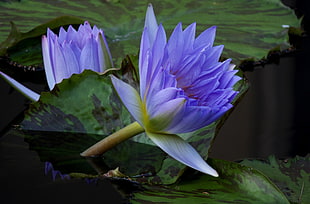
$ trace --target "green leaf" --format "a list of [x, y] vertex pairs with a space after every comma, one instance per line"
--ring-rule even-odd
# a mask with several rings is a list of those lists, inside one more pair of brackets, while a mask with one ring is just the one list
[[303, 204], [310, 203], [310, 157], [309, 153], [306, 157], [302, 157], [298, 156], [294, 158], [283, 160], [279, 160], [272, 156], [265, 160], [245, 160], [240, 163], [252, 167], [261, 171], [273, 181], [284, 193], [290, 201], [292, 203], [298, 203]]
[[219, 171], [220, 176], [216, 178], [206, 175], [200, 175], [185, 177], [178, 183], [168, 186], [153, 186], [145, 185], [145, 190], [141, 192], [137, 192], [133, 193], [132, 203], [206, 203], [210, 204], [217, 203], [260, 203], [268, 204], [279, 203], [289, 203], [284, 195], [268, 178], [255, 169], [232, 162], [225, 161], [223, 160], [209, 159], [208, 162]]
[[[179, 21], [185, 26], [197, 21], [197, 35], [208, 27], [215, 25], [217, 26], [217, 35], [215, 44], [225, 44], [224, 56], [228, 58], [233, 58], [235, 64], [239, 64], [241, 59], [252, 57], [259, 59], [267, 55], [268, 51], [272, 48], [279, 45], [288, 46], [287, 41], [287, 30], [281, 25], [288, 25], [297, 27], [299, 23], [292, 10], [284, 7], [280, 0], [241, 0], [229, 1], [225, 0], [209, 1], [204, 1], [184, 0], [172, 2], [168, 0], [154, 0], [152, 2], [159, 23], [163, 23], [169, 34]], [[56, 3], [52, 1], [48, 2], [44, 2], [37, 0], [26, 1], [2, 2], [0, 6], [1, 13], [0, 18], [0, 22], [6, 22], [13, 19], [19, 29], [26, 32], [37, 26], [62, 15], [78, 16], [93, 23], [104, 30], [115, 62], [119, 63], [126, 54], [137, 54], [144, 23], [145, 14], [147, 7], [147, 2], [141, 1], [103, 1], [98, 0], [84, 1], [63, 0]], [[10, 30], [8, 23], [0, 26], [0, 41], [4, 40]], [[29, 43], [31, 43], [31, 39], [29, 35]], [[71, 20], [66, 22], [73, 23]], [[44, 34], [45, 29], [41, 30]], [[36, 9], [35, 13], [31, 12]]]
[[63, 80], [63, 82], [56, 85], [54, 89], [50, 92], [43, 92], [38, 102], [32, 103], [26, 113], [25, 118], [21, 125], [23, 129], [27, 130], [46, 131], [71, 132], [94, 134], [109, 134], [130, 123], [130, 116], [122, 105], [114, 91], [109, 76], [101, 75], [91, 71], [87, 70], [80, 74], [74, 74], [71, 78]]
[[16, 27], [15, 23], [11, 22], [11, 31], [7, 39], [0, 44], [0, 56], [8, 55], [12, 61], [17, 62], [20, 64], [29, 66], [30, 65], [34, 66], [35, 65], [42, 65], [41, 42], [41, 37], [46, 34], [47, 28], [49, 28], [54, 31], [58, 31], [61, 26], [66, 27], [72, 25], [76, 27], [84, 22], [81, 18], [74, 17], [68, 16], [61, 16], [47, 22], [34, 28], [27, 32], [22, 32]]

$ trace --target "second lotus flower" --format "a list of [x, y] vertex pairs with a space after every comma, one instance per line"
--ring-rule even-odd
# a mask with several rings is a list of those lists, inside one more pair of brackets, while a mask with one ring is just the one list
[[[81, 73], [86, 69], [92, 70], [98, 72], [102, 72], [106, 69], [112, 67], [112, 60], [110, 52], [102, 30], [93, 25], [92, 29], [90, 25], [87, 21], [84, 24], [79, 26], [78, 30], [76, 30], [70, 25], [67, 31], [62, 27], [60, 29], [59, 35], [54, 34], [49, 28], [47, 31], [47, 36], [42, 36], [42, 50], [45, 73], [50, 91], [54, 88], [55, 84], [60, 83], [63, 79], [70, 78], [72, 74], [77, 74]], [[40, 95], [23, 86], [12, 78], [1, 72], [0, 75], [5, 79], [13, 86], [33, 101], [37, 101], [39, 99]]]
[[228, 110], [232, 107], [231, 102], [237, 94], [233, 89], [234, 84], [241, 78], [236, 75], [237, 70], [233, 70], [234, 66], [230, 64], [231, 60], [229, 59], [223, 62], [219, 61], [223, 46], [213, 46], [216, 28], [212, 27], [204, 31], [195, 39], [196, 26], [194, 22], [183, 31], [181, 23], [177, 25], [167, 43], [167, 40], [165, 31], [162, 25], [158, 25], [151, 5], [149, 5], [146, 16], [145, 27], [142, 36], [140, 47], [139, 63], [140, 85], [140, 95], [134, 88], [112, 75], [112, 82], [116, 90], [124, 104], [135, 119], [145, 131], [147, 136], [158, 146], [164, 151], [177, 160], [195, 169], [213, 176], [218, 176], [217, 172], [208, 165], [196, 151], [193, 147], [176, 134], [192, 132], [212, 123], [220, 117]]

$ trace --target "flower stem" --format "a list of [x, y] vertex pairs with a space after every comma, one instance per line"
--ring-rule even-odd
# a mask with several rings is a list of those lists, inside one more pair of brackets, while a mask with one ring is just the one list
[[134, 122], [127, 126], [108, 136], [95, 144], [87, 149], [79, 155], [86, 157], [102, 155], [102, 154], [115, 146], [120, 143], [140, 133], [144, 132], [144, 128], [140, 126], [139, 122]]

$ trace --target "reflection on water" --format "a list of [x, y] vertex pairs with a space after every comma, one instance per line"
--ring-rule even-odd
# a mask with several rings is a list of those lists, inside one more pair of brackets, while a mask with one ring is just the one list
[[53, 180], [55, 181], [57, 174], [62, 180], [66, 179], [70, 179], [70, 175], [68, 174], [62, 174], [59, 170], [55, 170], [51, 162], [45, 162], [45, 175], [47, 175], [51, 172]]
[[[16, 134], [15, 130], [11, 130], [0, 138], [0, 169], [1, 191], [1, 201], [5, 200], [8, 203], [22, 203], [26, 201], [33, 203], [84, 203], [96, 203], [100, 202], [109, 203], [123, 203], [124, 199], [115, 189], [107, 179], [101, 179], [96, 182], [92, 182], [95, 180], [75, 179], [67, 179], [66, 174], [61, 174], [64, 179], [61, 179], [56, 169], [54, 173], [45, 175], [46, 166], [45, 162], [41, 162], [36, 152], [28, 150], [28, 144], [23, 141], [24, 139]], [[47, 169], [52, 170], [50, 165]]]

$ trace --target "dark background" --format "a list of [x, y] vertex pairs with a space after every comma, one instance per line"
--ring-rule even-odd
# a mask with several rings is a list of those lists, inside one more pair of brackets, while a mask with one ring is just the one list
[[291, 157], [298, 155], [306, 155], [310, 149], [310, 118], [310, 57], [310, 2], [306, 0], [283, 0], [283, 3], [295, 10], [296, 17], [301, 17], [301, 29], [304, 31], [301, 37], [290, 36], [290, 41], [296, 49], [294, 53], [282, 55], [277, 63], [268, 64], [264, 66], [255, 67], [253, 72], [245, 72], [245, 75], [248, 79], [251, 85], [247, 94], [234, 111], [222, 128], [213, 146], [213, 150], [210, 156], [231, 160], [242, 159], [246, 157], [266, 157], [273, 154], [280, 158]]
[[[251, 85], [246, 95], [230, 116], [220, 131], [215, 142], [212, 147], [211, 157], [230, 160], [237, 160], [247, 158], [265, 158], [272, 154], [282, 158], [293, 157], [297, 155], [305, 156], [309, 151], [309, 145], [310, 127], [309, 123], [310, 107], [310, 46], [309, 27], [310, 21], [309, 12], [310, 6], [307, 0], [284, 1], [283, 2], [294, 9], [298, 17], [305, 15], [301, 23], [304, 33], [294, 41], [295, 51], [288, 54], [281, 54], [277, 63], [266, 64], [265, 66], [256, 66], [253, 71], [246, 71], [245, 74]], [[83, 181], [65, 181], [59, 180], [53, 181], [50, 174], [44, 176], [44, 163], [40, 162], [39, 158], [35, 152], [28, 150], [28, 144], [24, 142], [22, 138], [11, 138], [6, 133], [14, 124], [18, 124], [29, 102], [23, 96], [8, 85], [4, 80], [0, 78], [0, 135], [4, 136], [0, 140], [0, 176], [1, 184], [0, 196], [8, 203], [16, 203], [27, 201], [35, 203], [74, 203], [93, 203], [104, 200], [104, 203], [123, 203], [122, 197], [108, 181], [103, 181], [97, 184], [88, 184]], [[25, 84], [37, 90], [41, 90], [42, 86], [25, 80]], [[20, 76], [20, 80], [24, 80], [25, 76]]]

